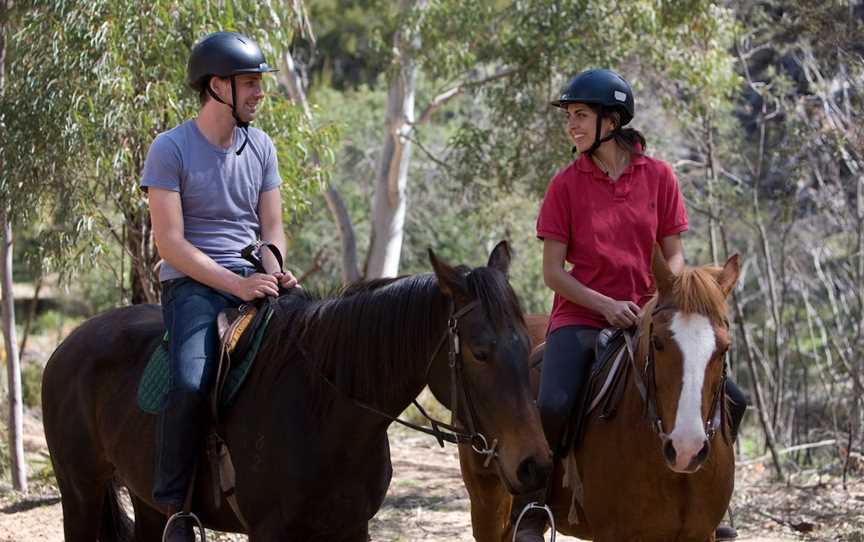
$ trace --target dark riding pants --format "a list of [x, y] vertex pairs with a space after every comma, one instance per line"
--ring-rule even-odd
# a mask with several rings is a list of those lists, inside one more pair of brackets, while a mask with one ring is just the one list
[[597, 336], [601, 330], [591, 326], [565, 326], [555, 330], [547, 338], [544, 352], [538, 403], [544, 432], [550, 447], [557, 457], [562, 450], [564, 434], [573, 409], [580, 397], [595, 357], [594, 349]]
[[[195, 460], [200, 451], [208, 417], [207, 400], [217, 369], [220, 344], [216, 322], [219, 312], [226, 308], [239, 306], [242, 302], [239, 298], [213, 289], [190, 278], [183, 277], [162, 282], [162, 301], [165, 326], [169, 333], [170, 379], [166, 402], [158, 416], [153, 498], [157, 503], [178, 507], [184, 504]], [[245, 269], [233, 270], [239, 274], [249, 274]]]
[[[559, 455], [565, 445], [563, 441], [573, 410], [581, 399], [581, 394], [589, 375], [590, 368], [595, 358], [595, 342], [600, 329], [587, 326], [566, 326], [557, 329], [547, 337], [543, 360], [539, 396], [537, 401], [546, 438], [554, 454]], [[727, 379], [726, 393], [731, 416], [733, 435], [737, 435], [737, 431], [749, 402], [741, 390], [731, 379]]]

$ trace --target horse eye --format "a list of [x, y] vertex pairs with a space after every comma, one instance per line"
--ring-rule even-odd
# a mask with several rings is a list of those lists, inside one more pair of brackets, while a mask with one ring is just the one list
[[476, 350], [472, 350], [472, 356], [477, 360], [483, 362], [488, 361], [489, 357], [489, 356], [488, 352]]
[[664, 347], [662, 342], [657, 336], [653, 336], [652, 339], [652, 343], [655, 350], [659, 351], [663, 351]]

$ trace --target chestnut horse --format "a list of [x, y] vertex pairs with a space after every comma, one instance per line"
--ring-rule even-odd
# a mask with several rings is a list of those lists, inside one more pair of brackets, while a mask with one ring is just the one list
[[[658, 292], [644, 308], [638, 331], [635, 361], [625, 374], [624, 391], [614, 417], [602, 420], [596, 411], [585, 418], [583, 441], [562, 461], [555, 463], [548, 502], [560, 533], [600, 542], [651, 541], [705, 542], [714, 540], [714, 531], [727, 509], [734, 485], [734, 454], [725, 416], [718, 429], [711, 426], [725, 380], [724, 357], [730, 343], [726, 299], [739, 279], [739, 256], [732, 256], [723, 267], [686, 268], [680, 275], [674, 275], [656, 250], [651, 264]], [[481, 542], [509, 542], [513, 537], [510, 521], [511, 497], [487, 468], [460, 445], [460, 465], [470, 497], [474, 538]], [[548, 318], [538, 315], [526, 318], [535, 346], [543, 342]], [[539, 389], [539, 371], [532, 371], [534, 394]], [[652, 424], [647, 413], [657, 412]], [[640, 382], [645, 389], [645, 397], [639, 392]], [[573, 488], [581, 488], [575, 500]]]
[[[248, 531], [225, 503], [214, 503], [212, 476], [202, 452], [192, 507], [206, 526], [218, 530], [248, 533], [252, 542], [319, 541], [367, 542], [369, 521], [382, 504], [392, 474], [387, 433], [391, 418], [403, 411], [427, 384], [447, 405], [455, 391], [458, 418], [471, 420], [470, 432], [490, 471], [497, 472], [503, 485], [517, 492], [543, 487], [552, 463], [529, 388], [526, 364], [530, 344], [522, 313], [506, 277], [511, 257], [506, 243], [500, 243], [490, 255], [488, 266], [472, 269], [449, 266], [429, 253], [435, 273], [356, 284], [335, 298], [315, 300], [299, 288], [279, 298], [258, 357], [234, 405], [225, 413], [216, 429], [227, 443], [236, 469], [236, 497]], [[59, 346], [47, 364], [43, 379], [44, 428], [62, 498], [66, 542], [147, 541], [160, 541], [166, 518], [151, 498], [156, 417], [138, 409], [135, 390], [146, 364], [164, 332], [160, 308], [149, 304], [111, 310], [84, 323]], [[134, 527], [118, 505], [115, 486], [127, 486], [135, 513]]]

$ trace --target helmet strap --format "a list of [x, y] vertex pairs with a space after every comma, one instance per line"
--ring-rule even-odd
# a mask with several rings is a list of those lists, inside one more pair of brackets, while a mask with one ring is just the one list
[[620, 132], [620, 128], [617, 126], [608, 134], [604, 137], [600, 138], [604, 108], [601, 108], [597, 116], [595, 135], [594, 142], [590, 148], [585, 152], [588, 156], [592, 155], [599, 147], [603, 143], [612, 139]]
[[248, 130], [249, 122], [245, 122], [240, 119], [237, 113], [236, 106], [236, 86], [235, 77], [233, 74], [230, 78], [232, 99], [232, 103], [230, 104], [221, 99], [212, 89], [208, 81], [207, 86], [207, 90], [211, 97], [217, 101], [231, 108], [231, 112], [237, 126], [243, 130], [245, 135], [244, 142], [236, 153], [239, 156], [245, 148], [249, 141]]

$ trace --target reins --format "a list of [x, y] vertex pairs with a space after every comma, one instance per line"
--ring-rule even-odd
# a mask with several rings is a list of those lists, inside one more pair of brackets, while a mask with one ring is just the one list
[[458, 320], [478, 306], [479, 302], [475, 300], [465, 305], [451, 315], [448, 319], [447, 329], [439, 340], [428, 361], [424, 373], [424, 381], [428, 376], [429, 372], [445, 341], [448, 341], [448, 359], [451, 375], [451, 397], [453, 401], [450, 409], [455, 419], [460, 394], [464, 399], [467, 406], [467, 421], [468, 433], [456, 426], [432, 418], [415, 398], [413, 403], [420, 413], [429, 421], [431, 428], [412, 423], [382, 411], [364, 402], [347, 395], [323, 373], [316, 370], [316, 374], [344, 399], [350, 402], [357, 407], [409, 428], [435, 437], [442, 448], [445, 441], [455, 444], [470, 444], [474, 452], [486, 456], [484, 468], [493, 458], [497, 458], [497, 438], [490, 447], [486, 436], [477, 430], [476, 420], [476, 412], [462, 374], [463, 358], [460, 343], [458, 328]]

